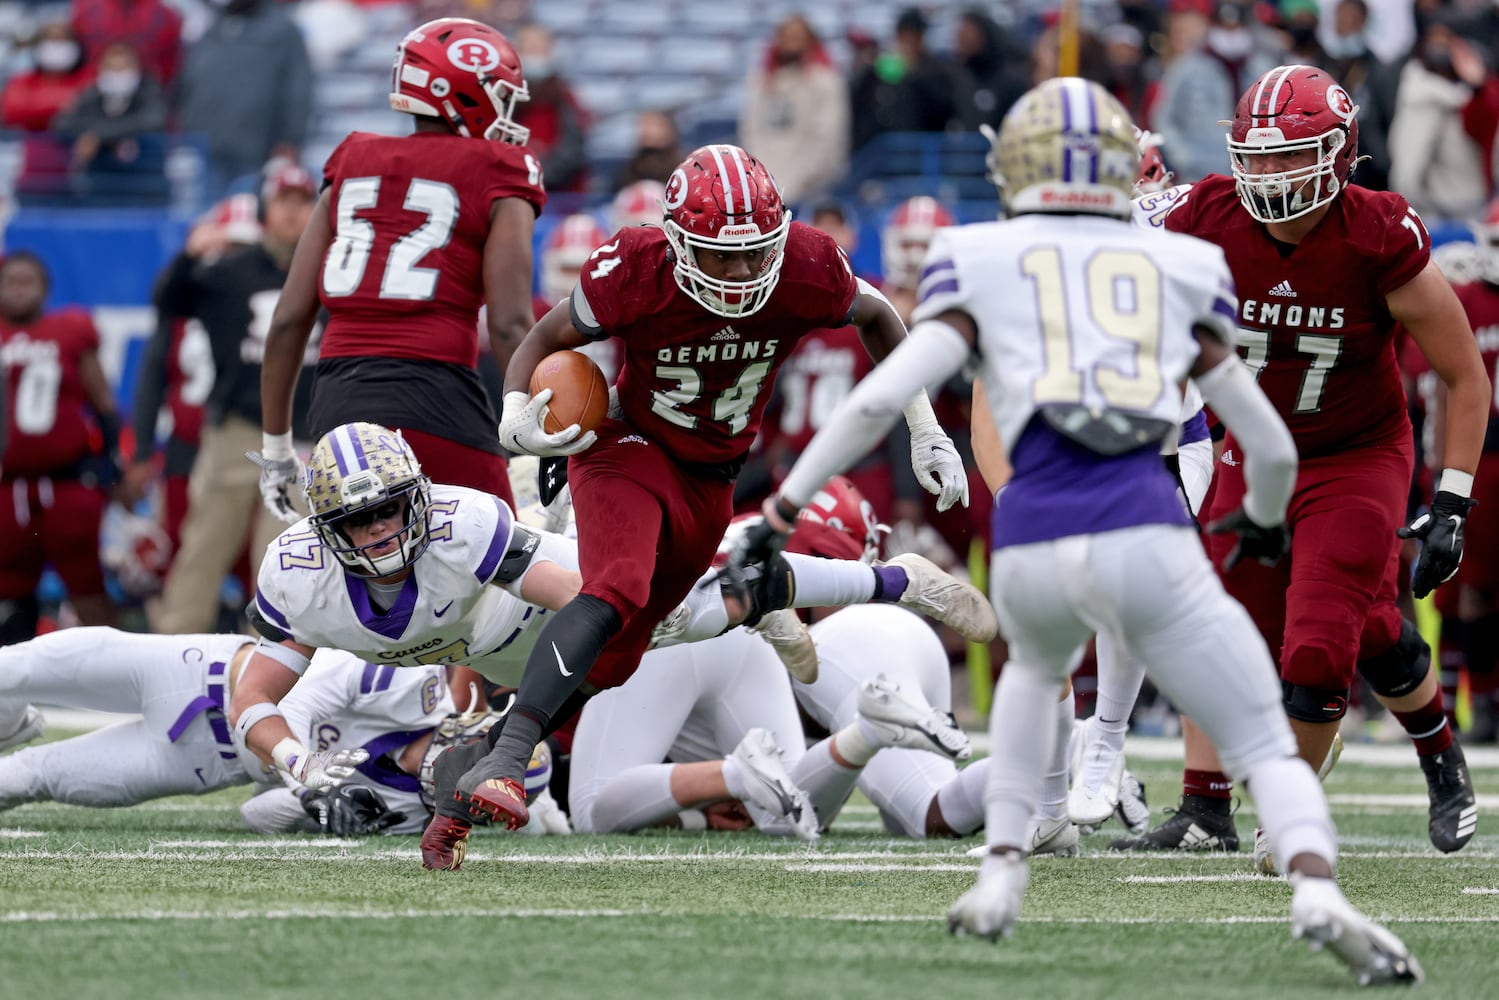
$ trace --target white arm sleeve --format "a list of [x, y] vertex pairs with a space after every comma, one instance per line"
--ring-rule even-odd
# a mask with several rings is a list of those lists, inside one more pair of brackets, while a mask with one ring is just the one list
[[1195, 378], [1204, 400], [1214, 411], [1225, 426], [1243, 446], [1247, 491], [1243, 504], [1244, 512], [1258, 525], [1269, 526], [1283, 522], [1297, 475], [1297, 454], [1293, 438], [1283, 421], [1237, 357], [1228, 357], [1209, 371]]
[[970, 345], [959, 332], [946, 323], [930, 320], [919, 323], [907, 339], [866, 377], [842, 403], [799, 458], [781, 486], [780, 494], [798, 506], [804, 506], [829, 478], [845, 470], [873, 447], [888, 431], [917, 393], [942, 383], [962, 369], [970, 354]]

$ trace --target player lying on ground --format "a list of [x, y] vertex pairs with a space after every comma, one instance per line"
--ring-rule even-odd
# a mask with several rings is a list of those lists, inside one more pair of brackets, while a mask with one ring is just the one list
[[815, 488], [879, 440], [916, 387], [944, 381], [977, 357], [988, 403], [1014, 473], [994, 512], [993, 592], [1012, 657], [1000, 673], [990, 723], [992, 760], [986, 806], [987, 855], [977, 884], [949, 912], [952, 930], [994, 938], [1014, 932], [1029, 878], [1024, 836], [1041, 797], [1045, 753], [1053, 742], [1058, 694], [1090, 633], [1108, 633], [1151, 671], [1159, 688], [1212, 738], [1229, 772], [1245, 780], [1275, 852], [1291, 879], [1293, 933], [1332, 950], [1363, 981], [1418, 981], [1421, 968], [1400, 940], [1351, 907], [1333, 880], [1337, 838], [1313, 769], [1298, 757], [1267, 648], [1247, 614], [1218, 583], [1158, 452], [1181, 415], [1180, 383], [1189, 375], [1243, 449], [1247, 487], [1242, 506], [1210, 529], [1239, 535], [1230, 559], [1279, 560], [1289, 543], [1283, 520], [1298, 468], [1291, 435], [1233, 353], [1239, 310], [1222, 252], [1199, 240], [1139, 229], [1128, 222], [1139, 155], [1129, 117], [1103, 87], [1078, 78], [1058, 78], [1032, 89], [1007, 115], [989, 158], [1010, 221], [945, 229], [931, 246], [913, 337], [851, 394], [765, 505], [766, 521], [732, 557], [746, 563], [772, 553]]

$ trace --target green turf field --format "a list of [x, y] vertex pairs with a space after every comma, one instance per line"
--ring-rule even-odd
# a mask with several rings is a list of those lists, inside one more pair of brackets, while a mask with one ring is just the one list
[[[1342, 965], [1289, 940], [1286, 883], [1250, 874], [1251, 809], [1239, 811], [1240, 854], [1163, 857], [1110, 853], [1105, 846], [1117, 827], [1085, 840], [1081, 859], [1037, 859], [1024, 921], [1014, 938], [996, 945], [947, 937], [942, 914], [972, 882], [978, 863], [964, 853], [977, 842], [913, 842], [887, 838], [868, 804], [853, 804], [814, 848], [748, 834], [657, 833], [637, 836], [545, 838], [478, 833], [462, 873], [422, 872], [413, 837], [351, 842], [241, 834], [235, 807], [246, 792], [234, 791], [111, 812], [33, 804], [0, 817], [0, 994], [4, 997], [531, 997], [703, 996], [925, 998], [1323, 997], [1356, 989]], [[1382, 765], [1344, 761], [1328, 782], [1342, 839], [1344, 890], [1357, 905], [1384, 918], [1413, 948], [1428, 972], [1423, 998], [1499, 996], [1499, 795], [1499, 756], [1490, 751], [1474, 774], [1485, 812], [1478, 837], [1460, 854], [1441, 857], [1425, 840], [1424, 784], [1406, 747]], [[1147, 783], [1157, 816], [1179, 790], [1178, 766], [1156, 744], [1130, 765]]]

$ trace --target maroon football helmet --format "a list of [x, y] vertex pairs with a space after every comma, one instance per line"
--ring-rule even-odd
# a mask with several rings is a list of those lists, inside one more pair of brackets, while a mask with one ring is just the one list
[[[1287, 65], [1269, 71], [1252, 84], [1238, 102], [1227, 143], [1239, 197], [1249, 214], [1261, 222], [1283, 222], [1300, 217], [1333, 200], [1346, 185], [1357, 157], [1357, 108], [1348, 94], [1326, 71], [1306, 65]], [[1277, 154], [1291, 154], [1312, 150], [1316, 156], [1308, 165], [1271, 172], [1259, 172], [1257, 158]]]
[[853, 483], [843, 476], [834, 476], [799, 513], [793, 531], [787, 540], [785, 551], [829, 558], [856, 560], [871, 563], [878, 559], [882, 535], [890, 531], [889, 526], [880, 523], [871, 505]]
[[[740, 147], [722, 144], [702, 147], [692, 152], [670, 176], [663, 197], [663, 227], [675, 253], [674, 277], [682, 290], [711, 313], [730, 318], [752, 315], [767, 303], [778, 281], [791, 219], [776, 183], [765, 166]], [[751, 251], [766, 251], [758, 272], [742, 283], [710, 277], [698, 266], [698, 252]]]
[[610, 211], [611, 221], [616, 229], [629, 228], [647, 224], [660, 225], [662, 220], [662, 205], [666, 186], [655, 180], [645, 179], [633, 183], [621, 189], [614, 198]]
[[541, 294], [549, 301], [555, 303], [569, 296], [577, 282], [579, 273], [596, 248], [607, 240], [607, 235], [591, 214], [579, 213], [565, 217], [553, 230], [546, 242], [541, 255]]
[[501, 31], [466, 18], [439, 18], [411, 30], [399, 44], [393, 68], [390, 107], [399, 112], [445, 120], [457, 134], [523, 145], [528, 141], [530, 131], [513, 121], [516, 104], [530, 99], [518, 56]]
[[951, 213], [937, 199], [922, 195], [907, 199], [896, 208], [882, 230], [882, 259], [885, 283], [898, 288], [915, 288], [930, 244], [938, 229], [952, 226], [956, 223]]

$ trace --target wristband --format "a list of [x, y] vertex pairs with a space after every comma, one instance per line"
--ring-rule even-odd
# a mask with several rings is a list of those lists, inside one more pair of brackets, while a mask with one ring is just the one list
[[306, 758], [307, 750], [300, 742], [293, 737], [288, 736], [282, 739], [273, 749], [271, 755], [273, 761], [279, 769], [294, 777], [299, 777], [296, 770], [298, 763]]
[[289, 431], [282, 434], [271, 434], [263, 432], [261, 453], [263, 458], [272, 461], [285, 461], [295, 458], [292, 433]]
[[[771, 528], [782, 534], [790, 533], [794, 528], [795, 522], [800, 510], [779, 494], [767, 499], [762, 509], [762, 514]], [[790, 514], [785, 510], [791, 507]]]
[[1448, 492], [1465, 499], [1470, 499], [1474, 480], [1473, 474], [1449, 468], [1443, 470], [1437, 488], [1439, 492]]
[[915, 396], [903, 411], [904, 417], [909, 431], [913, 432], [937, 426], [938, 422], [928, 394], [923, 390]]

